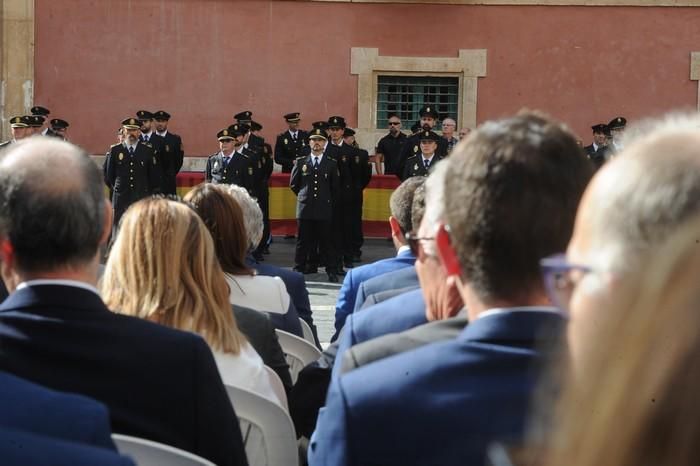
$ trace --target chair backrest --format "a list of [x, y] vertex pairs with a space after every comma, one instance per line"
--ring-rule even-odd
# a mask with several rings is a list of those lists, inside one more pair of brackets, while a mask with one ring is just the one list
[[140, 438], [119, 434], [112, 434], [112, 438], [119, 452], [129, 456], [136, 462], [138, 466], [159, 466], [163, 465], [176, 466], [215, 466], [215, 464], [205, 459], [186, 451], [171, 446]]
[[299, 460], [295, 429], [290, 417], [280, 406], [256, 394], [234, 386], [226, 385], [226, 390], [238, 416], [249, 466], [298, 466]]
[[302, 329], [303, 338], [310, 343], [315, 346], [315, 341], [312, 330], [308, 323], [302, 319], [300, 318], [299, 317], [301, 327]]
[[312, 344], [305, 340], [282, 330], [276, 329], [276, 331], [281, 348], [285, 354], [285, 358], [290, 368], [290, 373], [293, 383], [296, 383], [299, 372], [308, 364], [316, 360], [321, 356], [321, 352]]
[[270, 381], [273, 391], [277, 396], [285, 410], [289, 413], [288, 402], [286, 392], [283, 384], [278, 374], [272, 369], [268, 366], [264, 366], [267, 373], [268, 373]]

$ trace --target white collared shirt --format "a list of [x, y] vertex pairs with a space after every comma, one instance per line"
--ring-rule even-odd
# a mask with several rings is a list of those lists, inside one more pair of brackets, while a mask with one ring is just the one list
[[142, 136], [147, 140], [145, 141], [150, 141], [151, 136], [152, 138], [153, 133], [152, 131], [148, 133], [142, 133]]
[[168, 131], [166, 129], [165, 131], [161, 133], [161, 132], [156, 131], [156, 133], [158, 136], [165, 137], [167, 135]]
[[555, 307], [551, 306], [519, 306], [521, 307], [499, 308], [495, 308], [489, 309], [480, 313], [477, 317], [478, 320], [484, 317], [517, 311], [541, 312], [546, 313], [552, 313], [562, 315], [561, 311]]
[[324, 154], [325, 153], [321, 153], [321, 154], [317, 156], [312, 153], [311, 154], [311, 161], [312, 165], [315, 165], [317, 159], [319, 166], [322, 161]]
[[397, 251], [397, 256], [406, 251], [410, 251], [410, 246], [406, 245], [401, 245]]
[[123, 143], [124, 147], [128, 150], [130, 149], [128, 148], [132, 148], [134, 152], [135, 152], [138, 142], [138, 141], [132, 145], [126, 144], [128, 143]]
[[293, 139], [296, 139], [298, 136], [298, 131], [293, 132], [290, 130], [288, 131], [290, 135]]
[[66, 279], [35, 279], [22, 282], [16, 287], [16, 291], [33, 286], [51, 285], [62, 286], [67, 286], [79, 288], [90, 291], [100, 296], [99, 291], [93, 286], [85, 282]]

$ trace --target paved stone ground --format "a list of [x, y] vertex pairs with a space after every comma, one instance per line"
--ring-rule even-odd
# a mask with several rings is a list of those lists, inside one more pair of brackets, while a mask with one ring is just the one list
[[[321, 267], [320, 273], [305, 275], [314, 321], [318, 331], [319, 339], [324, 347], [329, 341], [334, 332], [334, 317], [336, 301], [343, 277], [339, 277], [341, 283], [336, 284], [327, 282], [327, 276]], [[281, 237], [275, 237], [270, 249], [271, 254], [265, 256], [265, 262], [291, 269], [294, 265], [293, 259], [294, 257], [295, 239], [285, 239]], [[362, 251], [362, 263], [355, 265], [361, 265], [385, 258], [395, 256], [395, 249], [392, 242], [386, 239], [366, 239]]]

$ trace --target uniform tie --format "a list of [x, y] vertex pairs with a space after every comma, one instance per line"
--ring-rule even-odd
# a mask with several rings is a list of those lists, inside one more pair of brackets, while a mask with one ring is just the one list
[[432, 161], [428, 159], [424, 159], [424, 165], [427, 171], [427, 169], [429, 169], [431, 162]]
[[134, 150], [133, 146], [129, 146], [128, 149], [130, 156], [133, 156], [134, 154]]
[[314, 168], [317, 169], [319, 164], [319, 162], [318, 157], [314, 157]]

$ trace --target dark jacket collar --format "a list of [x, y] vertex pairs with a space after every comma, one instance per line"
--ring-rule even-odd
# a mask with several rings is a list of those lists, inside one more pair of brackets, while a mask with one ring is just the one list
[[97, 312], [110, 312], [99, 296], [88, 290], [76, 287], [60, 285], [36, 285], [17, 290], [11, 294], [0, 306], [0, 313], [9, 311], [28, 310], [39, 313], [44, 309], [49, 313], [56, 309]]
[[536, 308], [504, 309], [499, 312], [478, 318], [471, 322], [460, 335], [461, 340], [476, 342], [488, 342], [497, 343], [501, 342], [510, 346], [533, 347], [536, 341], [556, 341], [565, 325], [566, 321], [563, 315], [547, 307]]

